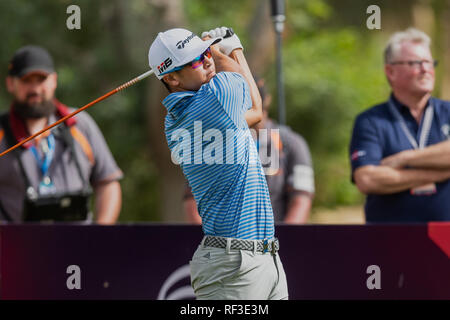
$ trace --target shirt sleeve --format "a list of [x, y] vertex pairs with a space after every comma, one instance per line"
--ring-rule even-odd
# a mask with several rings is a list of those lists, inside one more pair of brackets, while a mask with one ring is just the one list
[[94, 185], [101, 182], [109, 182], [118, 180], [122, 178], [123, 174], [113, 157], [111, 152], [105, 140], [103, 135], [94, 120], [86, 113], [80, 113], [79, 118], [79, 124], [80, 128], [86, 136], [91, 146], [95, 161], [90, 177], [90, 182]]
[[251, 100], [249, 87], [242, 75], [232, 72], [220, 72], [209, 81], [209, 86], [212, 92], [216, 97], [227, 113], [237, 126], [244, 120], [244, 115], [247, 110], [251, 108], [252, 104]]
[[352, 171], [351, 176], [353, 182], [353, 174], [356, 169], [362, 166], [371, 165], [379, 165], [383, 157], [383, 152], [381, 142], [375, 126], [367, 114], [362, 114], [357, 117], [354, 125], [352, 137], [350, 145], [350, 158]]
[[287, 184], [288, 190], [295, 191], [300, 191], [314, 194], [315, 190], [314, 175], [310, 151], [308, 145], [303, 137], [289, 130], [285, 136], [285, 145], [288, 159], [287, 168]]

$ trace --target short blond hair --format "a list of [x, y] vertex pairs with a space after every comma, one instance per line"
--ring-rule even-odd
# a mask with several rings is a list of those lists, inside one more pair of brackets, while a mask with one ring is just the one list
[[430, 37], [424, 32], [412, 27], [410, 27], [404, 31], [400, 31], [393, 34], [390, 38], [388, 42], [384, 51], [384, 60], [385, 64], [392, 63], [395, 56], [398, 52], [402, 43], [405, 42], [410, 42], [423, 44], [429, 48], [431, 43]]

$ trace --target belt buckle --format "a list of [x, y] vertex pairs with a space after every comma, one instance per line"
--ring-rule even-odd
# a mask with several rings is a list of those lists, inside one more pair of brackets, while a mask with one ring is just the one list
[[272, 241], [272, 243], [271, 254], [274, 255], [276, 254], [276, 240]]
[[263, 253], [265, 253], [269, 251], [269, 244], [268, 239], [264, 239], [263, 242]]

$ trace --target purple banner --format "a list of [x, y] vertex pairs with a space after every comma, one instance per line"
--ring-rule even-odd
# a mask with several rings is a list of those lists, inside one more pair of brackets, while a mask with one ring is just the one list
[[[136, 225], [99, 226], [61, 225], [0, 225], [0, 299], [194, 299], [189, 277], [189, 260], [203, 236], [200, 226], [151, 224]], [[276, 225], [276, 235], [280, 240], [280, 255], [287, 275], [290, 299], [450, 299], [450, 223], [423, 225], [331, 226], [316, 225], [298, 226]]]

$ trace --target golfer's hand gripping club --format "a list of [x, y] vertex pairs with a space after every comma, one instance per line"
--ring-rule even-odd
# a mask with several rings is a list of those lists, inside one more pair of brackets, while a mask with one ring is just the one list
[[208, 36], [212, 38], [217, 38], [219, 37], [224, 38], [218, 44], [220, 51], [224, 54], [228, 56], [233, 50], [238, 49], [244, 49], [238, 37], [234, 32], [232, 28], [223, 27], [219, 27], [202, 33], [202, 38]]

